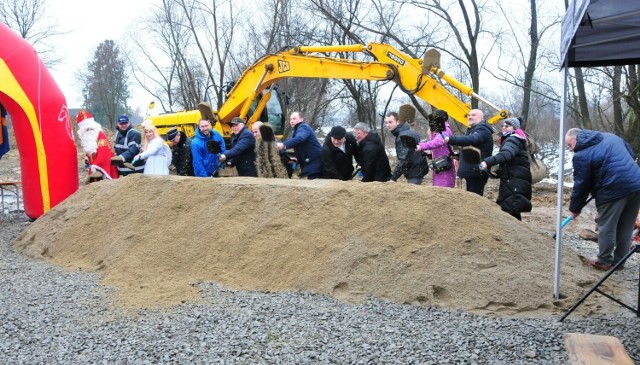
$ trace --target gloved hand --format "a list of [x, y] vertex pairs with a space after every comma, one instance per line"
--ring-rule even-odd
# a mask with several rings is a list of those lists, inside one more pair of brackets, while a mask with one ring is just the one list
[[135, 165], [135, 163], [139, 160], [140, 156], [141, 155], [138, 155], [134, 156], [134, 157], [132, 161], [132, 164]]
[[111, 164], [120, 165], [124, 162], [124, 158], [120, 156], [115, 156], [111, 158]]

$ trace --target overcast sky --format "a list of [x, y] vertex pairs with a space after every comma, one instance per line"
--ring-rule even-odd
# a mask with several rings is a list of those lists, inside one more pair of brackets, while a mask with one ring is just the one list
[[[69, 108], [74, 108], [82, 106], [82, 86], [76, 83], [74, 74], [81, 69], [85, 69], [87, 64], [91, 59], [98, 45], [105, 40], [111, 39], [120, 44], [128, 26], [138, 19], [148, 8], [150, 4], [160, 3], [160, 0], [49, 0], [46, 13], [57, 21], [59, 29], [69, 33], [54, 38], [58, 54], [63, 59], [61, 64], [49, 70], [64, 94]], [[129, 105], [135, 110], [136, 106], [146, 107], [150, 100], [144, 93], [136, 89], [131, 84], [132, 97]]]

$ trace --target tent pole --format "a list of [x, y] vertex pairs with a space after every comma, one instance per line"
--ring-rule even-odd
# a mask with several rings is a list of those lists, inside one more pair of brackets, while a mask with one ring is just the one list
[[555, 261], [554, 282], [554, 287], [553, 296], [556, 300], [560, 299], [559, 286], [560, 276], [562, 237], [561, 231], [562, 227], [563, 192], [564, 169], [565, 159], [565, 151], [564, 134], [566, 114], [567, 82], [567, 71], [568, 69], [567, 62], [565, 59], [565, 63], [562, 68], [562, 91], [560, 111], [559, 144], [558, 174], [557, 191], [557, 210], [556, 233]]

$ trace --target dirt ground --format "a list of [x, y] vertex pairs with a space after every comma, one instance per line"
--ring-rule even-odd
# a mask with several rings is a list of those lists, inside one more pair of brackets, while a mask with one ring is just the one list
[[[550, 236], [556, 225], [556, 185], [537, 184], [534, 189], [534, 209], [520, 222], [502, 212], [494, 202], [498, 183], [494, 179], [488, 184], [486, 197], [470, 194], [462, 189], [433, 188], [428, 180], [420, 187], [401, 183], [368, 183], [319, 180], [243, 178], [235, 177], [208, 179], [172, 176], [162, 177], [136, 175], [117, 180], [84, 185], [77, 192], [25, 229], [15, 243], [16, 250], [37, 259], [43, 259], [70, 270], [96, 271], [101, 274], [103, 284], [115, 288], [118, 302], [124, 306], [139, 307], [169, 306], [199, 299], [198, 283], [212, 281], [234, 289], [265, 291], [304, 291], [330, 295], [345, 301], [358, 302], [373, 297], [404, 303], [466, 310], [480, 313], [536, 316], [565, 312], [602, 274], [582, 265], [573, 250], [562, 249], [561, 300], [552, 299], [555, 241]], [[0, 180], [20, 180], [18, 152], [15, 148], [0, 160]], [[593, 227], [594, 207], [587, 207], [579, 219], [565, 228], [570, 231]], [[579, 310], [584, 313], [610, 310], [611, 304], [597, 299], [584, 304]], [[626, 290], [624, 284], [613, 280], [608, 285], [611, 290]]]

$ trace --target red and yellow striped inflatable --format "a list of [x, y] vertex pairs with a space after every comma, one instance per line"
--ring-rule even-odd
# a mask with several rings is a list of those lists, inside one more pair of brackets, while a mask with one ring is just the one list
[[32, 46], [0, 21], [0, 103], [4, 105], [11, 119], [20, 158], [25, 213], [31, 218], [37, 218], [78, 190], [78, 166], [72, 126], [64, 96]]

